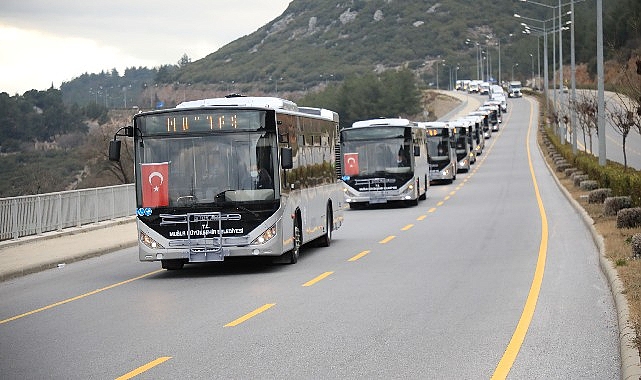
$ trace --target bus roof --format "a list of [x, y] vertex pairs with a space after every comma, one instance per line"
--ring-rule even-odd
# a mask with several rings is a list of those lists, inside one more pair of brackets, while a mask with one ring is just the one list
[[352, 126], [354, 128], [358, 128], [370, 126], [394, 126], [401, 127], [410, 126], [414, 124], [407, 119], [399, 118], [382, 118], [378, 119], [374, 119], [358, 121], [353, 123]]
[[177, 105], [176, 108], [194, 108], [205, 107], [224, 106], [260, 108], [269, 109], [278, 109], [298, 112], [299, 108], [296, 103], [284, 99], [273, 97], [256, 97], [234, 96], [219, 98], [212, 98], [197, 100], [183, 102]]
[[322, 108], [306, 107], [298, 107], [298, 111], [308, 114], [318, 116], [338, 122], [339, 118], [338, 113], [327, 109]]
[[430, 121], [432, 122], [420, 122], [419, 125], [426, 128], [449, 128], [449, 124], [446, 122], [434, 121]]

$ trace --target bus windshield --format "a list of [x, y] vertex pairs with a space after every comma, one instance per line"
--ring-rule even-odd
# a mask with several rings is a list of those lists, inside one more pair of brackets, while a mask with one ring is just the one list
[[430, 159], [435, 160], [449, 160], [450, 154], [450, 137], [441, 135], [440, 133], [429, 136], [427, 140], [428, 152]]
[[243, 131], [243, 132], [191, 136], [185, 135], [154, 137], [144, 137], [136, 147], [136, 171], [138, 187], [138, 207], [176, 207], [228, 202], [249, 202], [273, 200], [278, 196], [274, 178], [276, 150], [276, 139], [273, 133]]
[[349, 165], [351, 160], [357, 163], [356, 167], [358, 174], [354, 171], [351, 175], [364, 176], [380, 175], [386, 173], [411, 173], [410, 139], [404, 137], [405, 128], [391, 127], [375, 127], [371, 128], [347, 129], [342, 131], [342, 144], [341, 149], [344, 154], [344, 165]]

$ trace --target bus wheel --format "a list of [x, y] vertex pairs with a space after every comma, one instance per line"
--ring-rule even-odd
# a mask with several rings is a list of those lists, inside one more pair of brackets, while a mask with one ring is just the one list
[[332, 234], [333, 226], [333, 214], [330, 206], [328, 205], [326, 213], [326, 219], [325, 234], [319, 238], [318, 243], [319, 247], [329, 247], [331, 243]]
[[171, 270], [178, 270], [183, 269], [184, 265], [184, 261], [181, 259], [174, 259], [170, 260], [161, 260], [161, 263], [162, 269]]
[[300, 252], [301, 240], [301, 234], [298, 219], [295, 219], [294, 222], [293, 241], [294, 245], [292, 249], [288, 254], [288, 258], [289, 264], [296, 264], [298, 260]]

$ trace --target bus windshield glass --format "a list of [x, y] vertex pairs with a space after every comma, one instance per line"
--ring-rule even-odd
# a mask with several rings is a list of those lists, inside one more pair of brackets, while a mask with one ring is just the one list
[[271, 201], [278, 198], [273, 172], [276, 167], [276, 139], [274, 133], [242, 131], [211, 134], [196, 134], [192, 136], [183, 134], [168, 136], [144, 136], [136, 146], [136, 164], [138, 207], [178, 207], [217, 203]]
[[427, 141], [428, 149], [428, 153], [431, 159], [436, 160], [449, 160], [450, 150], [450, 139], [447, 128], [428, 128], [427, 133], [428, 137]]
[[350, 160], [357, 160], [358, 174], [352, 174], [362, 176], [380, 175], [384, 173], [411, 173], [411, 162], [410, 149], [411, 137], [405, 137], [406, 132], [404, 127], [369, 127], [365, 128], [346, 129], [341, 132], [341, 149], [344, 154], [344, 164], [348, 165]]

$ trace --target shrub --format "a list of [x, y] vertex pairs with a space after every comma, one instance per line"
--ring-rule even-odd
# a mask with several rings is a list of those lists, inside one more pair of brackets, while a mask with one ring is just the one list
[[616, 224], [617, 228], [633, 228], [641, 226], [641, 207], [636, 207], [632, 208], [628, 208], [622, 209], [617, 212], [617, 220]]
[[631, 240], [632, 254], [635, 257], [640, 257], [641, 255], [641, 233], [638, 233], [633, 235]]
[[590, 191], [598, 188], [598, 182], [594, 180], [583, 180], [585, 181], [581, 181], [579, 185], [580, 189], [588, 191]]
[[573, 181], [575, 177], [575, 176], [582, 175], [586, 174], [583, 171], [577, 170], [571, 174], [570, 177]]
[[604, 215], [608, 216], [612, 216], [617, 215], [618, 211], [623, 209], [632, 207], [631, 196], [616, 196], [614, 197], [607, 197], [604, 201]]
[[579, 187], [581, 182], [589, 180], [589, 176], [587, 175], [574, 175], [573, 182], [576, 187]]
[[608, 188], [598, 188], [600, 189], [595, 189], [589, 192], [588, 195], [588, 203], [597, 203], [602, 204], [605, 200], [606, 198], [611, 196], [612, 194], [612, 190]]

